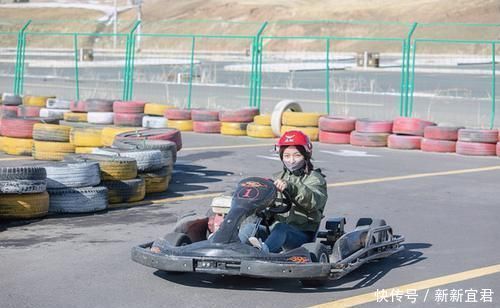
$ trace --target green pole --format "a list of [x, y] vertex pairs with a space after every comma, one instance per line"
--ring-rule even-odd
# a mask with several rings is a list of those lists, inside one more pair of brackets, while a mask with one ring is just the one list
[[329, 83], [330, 77], [330, 67], [329, 63], [330, 59], [329, 60], [330, 44], [330, 39], [327, 39], [326, 42], [326, 111], [329, 116], [330, 112], [330, 81]]
[[31, 18], [23, 26], [20, 30], [18, 34], [18, 41], [16, 53], [16, 65], [15, 69], [14, 88], [14, 94], [19, 95], [24, 91], [22, 91], [23, 75], [24, 69], [25, 43], [26, 39], [25, 32], [27, 28], [32, 22]]
[[19, 94], [25, 93], [24, 92], [24, 81], [25, 61], [26, 41], [26, 36], [24, 32], [23, 32], [22, 36], [22, 40], [21, 59], [20, 73], [19, 86]]
[[406, 82], [405, 78], [406, 74], [405, 75], [406, 61], [406, 42], [407, 41], [403, 40], [402, 45], [402, 61], [401, 82], [400, 100], [399, 109], [399, 116], [404, 116], [405, 113], [404, 96], [405, 91], [406, 87]]
[[190, 73], [189, 77], [188, 96], [188, 110], [191, 109], [191, 105], [192, 89], [192, 84], [194, 67], [194, 60], [195, 40], [195, 36], [193, 36], [192, 39], [191, 53], [190, 62]]
[[134, 47], [135, 46], [134, 42], [135, 38], [133, 35], [137, 28], [141, 22], [139, 20], [134, 23], [134, 25], [130, 31], [127, 36], [127, 40], [126, 57], [125, 62], [124, 79], [124, 83], [123, 100], [129, 100], [131, 95], [130, 87], [130, 83], [133, 83], [133, 78], [132, 74], [133, 74], [131, 66], [133, 65], [132, 61], [133, 57], [133, 53], [135, 52]]
[[263, 47], [263, 41], [262, 37], [259, 41], [259, 45], [258, 50], [259, 54], [258, 55], [259, 60], [258, 63], [258, 68], [257, 72], [258, 74], [257, 78], [258, 84], [257, 90], [258, 90], [257, 102], [257, 106], [260, 111], [261, 106], [261, 102], [262, 82], [262, 67]]
[[416, 51], [417, 43], [418, 42], [414, 41], [412, 51], [411, 72], [409, 84], [410, 86], [410, 90], [409, 109], [409, 114], [411, 117], [413, 110], [414, 95], [415, 81], [415, 69]]
[[252, 59], [251, 62], [250, 84], [249, 89], [249, 104], [248, 102], [249, 107], [252, 107], [254, 103], [254, 98], [255, 78], [255, 51], [256, 47], [255, 36], [252, 41], [251, 52]]
[[74, 43], [74, 49], [75, 69], [75, 73], [76, 93], [76, 99], [77, 101], [80, 100], [79, 85], [79, 70], [78, 61], [79, 63], [78, 54], [78, 34], [76, 33], [74, 33], [73, 41]]
[[129, 54], [130, 38], [130, 34], [128, 34], [127, 37], [125, 55], [125, 59], [123, 75], [124, 80], [123, 83], [122, 100], [126, 100], [128, 85], [128, 64]]
[[256, 52], [256, 67], [255, 86], [256, 84], [254, 102], [253, 107], [258, 107], [260, 111], [261, 101], [261, 96], [262, 74], [262, 60], [263, 44], [263, 40], [261, 36], [268, 24], [268, 21], [265, 21], [261, 26], [259, 30], [256, 35], [256, 41], [257, 45]]
[[496, 45], [493, 41], [492, 46], [492, 107], [490, 125], [490, 129], [493, 129], [494, 125], [496, 108], [496, 57], [495, 53], [496, 47]]
[[407, 39], [407, 47], [406, 51], [407, 55], [407, 59], [406, 78], [407, 85], [405, 91], [405, 96], [406, 112], [405, 116], [407, 117], [411, 116], [410, 115], [409, 98], [409, 90], [413, 88], [413, 84], [411, 84], [409, 79], [410, 61], [411, 41], [412, 36], [418, 25], [418, 23], [414, 22], [408, 34]]
[[17, 39], [16, 56], [15, 71], [14, 78], [13, 93], [16, 95], [18, 95], [18, 86], [20, 58], [21, 38], [20, 33], [18, 33]]
[[128, 91], [127, 100], [132, 100], [133, 94], [133, 84], [135, 65], [135, 55], [136, 37], [133, 33], [132, 35], [131, 52], [131, 54], [129, 64], [129, 69], [128, 73], [129, 73], [128, 83], [129, 83], [128, 87]]

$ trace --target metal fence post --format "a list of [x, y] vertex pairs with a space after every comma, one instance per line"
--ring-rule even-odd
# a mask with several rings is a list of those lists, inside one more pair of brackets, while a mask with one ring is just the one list
[[330, 60], [329, 56], [330, 50], [330, 38], [326, 39], [326, 111], [329, 116], [330, 113], [330, 65]]
[[414, 40], [412, 51], [411, 72], [409, 84], [410, 86], [409, 108], [409, 115], [411, 116], [413, 109], [414, 92], [415, 84], [415, 64], [416, 56], [417, 40]]
[[132, 92], [130, 87], [133, 82], [133, 73], [132, 69], [133, 63], [133, 53], [135, 53], [134, 46], [134, 42], [135, 38], [133, 35], [135, 31], [140, 23], [140, 21], [136, 21], [127, 36], [126, 53], [124, 73], [124, 84], [123, 95], [122, 100], [129, 100], [131, 96]]
[[491, 112], [490, 129], [493, 129], [495, 120], [496, 104], [496, 57], [495, 53], [496, 49], [496, 46], [495, 42], [492, 42], [492, 108]]
[[399, 116], [404, 116], [406, 112], [405, 104], [404, 99], [404, 94], [406, 91], [406, 85], [407, 87], [405, 70], [406, 68], [406, 44], [407, 44], [406, 40], [402, 40], [402, 63], [401, 68], [402, 66], [401, 75], [400, 99], [399, 110]]
[[32, 22], [31, 18], [20, 30], [18, 33], [18, 40], [16, 52], [16, 62], [14, 82], [14, 94], [18, 95], [22, 94], [23, 90], [23, 81], [24, 75], [23, 77], [24, 70], [25, 54], [24, 50], [25, 50], [26, 39], [25, 32], [27, 28]]
[[73, 37], [74, 43], [74, 48], [75, 68], [75, 73], [76, 93], [76, 100], [80, 100], [79, 85], [79, 67], [78, 47], [78, 34], [76, 33], [75, 32]]
[[409, 77], [410, 63], [410, 52], [412, 48], [411, 40], [412, 36], [418, 25], [418, 23], [414, 22], [408, 34], [407, 39], [407, 47], [406, 51], [407, 55], [407, 66], [405, 74], [406, 74], [406, 80], [407, 84], [405, 94], [405, 98], [406, 112], [405, 117], [407, 117], [411, 116], [411, 111], [413, 107], [414, 106], [409, 106], [409, 91], [413, 91], [413, 79], [411, 82]]
[[256, 54], [255, 53], [256, 61], [255, 87], [254, 94], [254, 102], [253, 107], [258, 107], [260, 111], [261, 101], [261, 96], [262, 74], [262, 59], [263, 43], [262, 34], [267, 26], [269, 21], [265, 21], [261, 26], [255, 37], [257, 43]]
[[190, 110], [191, 108], [192, 87], [193, 74], [194, 68], [194, 60], [195, 40], [195, 36], [192, 36], [191, 52], [190, 61], [190, 73], [189, 77], [188, 96], [188, 108], [186, 109]]

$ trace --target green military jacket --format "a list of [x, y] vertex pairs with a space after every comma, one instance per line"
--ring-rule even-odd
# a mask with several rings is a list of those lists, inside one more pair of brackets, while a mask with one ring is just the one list
[[319, 170], [315, 170], [310, 173], [297, 176], [287, 170], [285, 170], [274, 175], [274, 179], [284, 179], [287, 183], [287, 190], [300, 206], [293, 205], [291, 209], [288, 213], [277, 215], [277, 221], [291, 225], [302, 231], [311, 231], [316, 232], [323, 217], [323, 211], [327, 201], [327, 186], [324, 177]]

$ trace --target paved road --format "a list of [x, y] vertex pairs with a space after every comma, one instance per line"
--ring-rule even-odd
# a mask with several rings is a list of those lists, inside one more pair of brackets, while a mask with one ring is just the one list
[[[350, 297], [483, 267], [500, 264], [500, 249], [497, 244], [499, 211], [497, 193], [500, 177], [500, 158], [465, 157], [453, 154], [438, 154], [329, 145], [314, 143], [315, 166], [322, 168], [327, 177], [329, 198], [325, 212], [326, 216], [347, 216], [349, 229], [353, 227], [357, 218], [369, 216], [385, 218], [397, 232], [406, 236], [406, 250], [389, 258], [364, 266], [347, 277], [318, 289], [304, 289], [296, 280], [273, 280], [188, 274], [184, 275], [169, 275], [130, 261], [130, 248], [170, 231], [179, 215], [192, 211], [204, 213], [210, 200], [202, 195], [231, 190], [243, 176], [269, 176], [273, 170], [279, 170], [280, 164], [271, 150], [270, 141], [243, 137], [211, 136], [183, 133], [185, 149], [180, 152], [172, 183], [168, 193], [155, 197], [163, 200], [158, 204], [86, 215], [52, 217], [41, 220], [0, 225], [0, 307], [244, 307], [303, 307], [349, 298], [348, 303], [354, 303]], [[463, 281], [453, 283], [449, 277], [433, 288], [428, 282], [418, 293], [418, 306], [457, 307], [456, 303], [438, 304], [433, 296], [441, 289], [492, 289], [492, 303], [462, 304], [466, 307], [498, 307], [500, 303], [500, 268], [491, 274], [472, 279], [465, 273]], [[400, 304], [386, 304], [382, 306], [414, 306], [406, 299]], [[380, 303], [371, 301], [363, 306], [380, 308]], [[423, 300], [427, 289], [430, 294], [424, 305]], [[202, 196], [188, 201], [186, 196]], [[176, 202], [168, 198], [181, 197]]]

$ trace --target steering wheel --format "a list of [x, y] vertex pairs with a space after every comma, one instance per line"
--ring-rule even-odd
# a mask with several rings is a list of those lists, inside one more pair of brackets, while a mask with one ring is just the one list
[[279, 214], [288, 212], [291, 208], [293, 203], [293, 199], [288, 192], [289, 191], [284, 190], [282, 193], [284, 197], [285, 198], [281, 199], [281, 203], [279, 206], [271, 207], [267, 210], [267, 212], [275, 214]]

